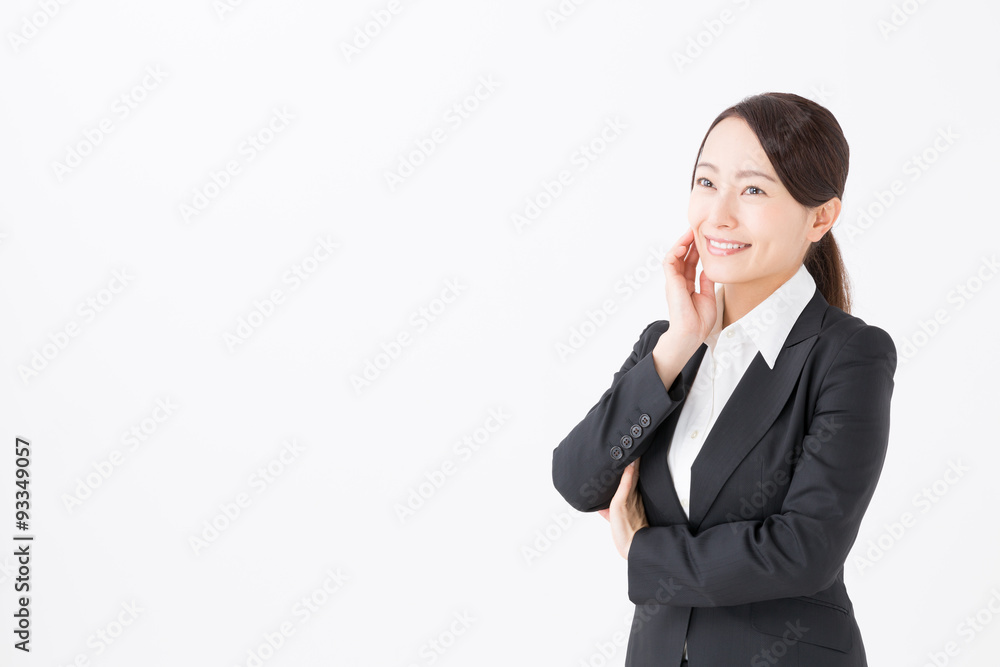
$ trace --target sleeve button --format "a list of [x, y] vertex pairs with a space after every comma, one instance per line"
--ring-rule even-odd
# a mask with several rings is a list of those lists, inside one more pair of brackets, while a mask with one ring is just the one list
[[642, 433], [642, 428], [637, 424], [633, 424], [630, 430], [631, 435], [635, 438], [638, 438]]
[[621, 438], [621, 446], [625, 448], [625, 449], [629, 449], [632, 445], [633, 441], [631, 437], [626, 435]]
[[623, 455], [623, 451], [621, 447], [616, 445], [612, 447], [610, 453], [612, 458], [616, 460], [621, 459]]
[[639, 424], [644, 428], [650, 426], [651, 420], [648, 414], [643, 413], [639, 419]]

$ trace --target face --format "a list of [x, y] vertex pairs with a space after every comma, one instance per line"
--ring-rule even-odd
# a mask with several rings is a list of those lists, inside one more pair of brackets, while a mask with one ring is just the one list
[[[717, 124], [707, 137], [695, 173], [695, 183], [690, 198], [688, 216], [705, 274], [716, 283], [743, 284], [768, 295], [796, 272], [810, 243], [819, 239], [833, 224], [839, 211], [839, 200], [835, 199], [822, 207], [808, 208], [796, 202], [781, 183], [757, 138], [744, 120], [730, 116]], [[725, 246], [720, 248], [712, 244], [713, 240]]]

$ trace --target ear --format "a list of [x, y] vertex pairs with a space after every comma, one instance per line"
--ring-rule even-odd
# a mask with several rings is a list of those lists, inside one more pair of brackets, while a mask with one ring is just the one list
[[839, 198], [835, 197], [822, 205], [814, 208], [811, 213], [810, 220], [810, 227], [807, 237], [810, 242], [815, 242], [820, 240], [832, 227], [838, 218], [843, 204]]

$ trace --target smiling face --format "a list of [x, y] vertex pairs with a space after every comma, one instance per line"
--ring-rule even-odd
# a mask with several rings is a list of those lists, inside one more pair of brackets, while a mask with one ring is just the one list
[[840, 203], [836, 198], [822, 207], [808, 208], [797, 202], [782, 184], [755, 134], [745, 121], [737, 117], [728, 117], [717, 124], [707, 137], [695, 171], [695, 183], [690, 197], [688, 216], [705, 274], [716, 283], [746, 285], [747, 291], [766, 296], [797, 272], [810, 243], [819, 239], [831, 227], [839, 213]]

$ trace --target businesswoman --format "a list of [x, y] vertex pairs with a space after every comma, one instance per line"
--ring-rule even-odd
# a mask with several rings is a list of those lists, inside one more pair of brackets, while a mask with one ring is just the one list
[[693, 171], [687, 229], [663, 260], [669, 318], [648, 324], [602, 397], [553, 451], [552, 472], [555, 487], [571, 506], [582, 512], [600, 512], [609, 522], [614, 545], [627, 562], [629, 599], [636, 605], [624, 663], [629, 667], [717, 667], [771, 665], [820, 667], [867, 666], [862, 638], [844, 581], [844, 565], [880, 476], [887, 446], [896, 357], [894, 342], [885, 331], [850, 314], [849, 282], [830, 228], [840, 214], [850, 152], [838, 122], [825, 107], [795, 94], [767, 93], [747, 98], [718, 115], [704, 138]]

